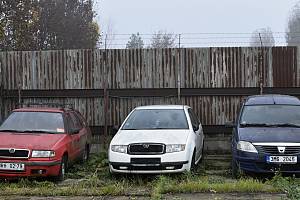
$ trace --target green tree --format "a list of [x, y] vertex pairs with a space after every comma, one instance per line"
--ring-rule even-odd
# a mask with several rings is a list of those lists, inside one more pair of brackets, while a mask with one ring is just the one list
[[144, 43], [140, 35], [139, 34], [139, 33], [135, 34], [132, 34], [129, 40], [126, 45], [126, 48], [130, 49], [139, 48], [143, 48], [144, 44]]
[[34, 50], [57, 49], [75, 49], [95, 48], [99, 35], [99, 29], [98, 24], [93, 21], [94, 15], [94, 11], [92, 10], [93, 2], [92, 0], [0, 0], [0, 50]]
[[41, 49], [64, 49], [95, 48], [97, 41], [99, 37], [99, 28], [97, 24], [93, 20], [95, 14], [92, 9], [93, 4], [92, 0], [40, 0], [40, 21], [39, 25], [40, 35], [39, 39], [40, 41]]
[[0, 21], [1, 30], [0, 37], [1, 37], [0, 48], [6, 50], [27, 50], [36, 48], [36, 44], [35, 39], [37, 31], [36, 23], [38, 19], [37, 18], [37, 9], [38, 9], [36, 0], [1, 0], [0, 6], [1, 4]]
[[286, 41], [288, 46], [296, 46], [300, 45], [300, 40], [299, 36], [300, 30], [300, 8], [299, 3], [296, 5], [295, 5], [290, 15], [288, 22], [288, 24], [286, 36]]

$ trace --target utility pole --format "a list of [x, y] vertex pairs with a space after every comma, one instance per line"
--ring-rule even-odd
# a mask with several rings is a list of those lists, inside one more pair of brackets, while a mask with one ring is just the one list
[[104, 147], [105, 149], [108, 142], [108, 123], [107, 125], [108, 119], [107, 121], [108, 113], [108, 95], [107, 86], [108, 88], [107, 79], [107, 45], [107, 34], [105, 35], [104, 48], [105, 46], [104, 51], [103, 57], [104, 61], [103, 79], [104, 97], [104, 131]]
[[259, 81], [260, 87], [260, 95], [264, 94], [263, 93], [263, 44], [260, 32], [259, 35], [261, 45], [260, 64], [261, 64], [260, 71], [260, 76], [259, 74], [260, 83]]
[[177, 94], [178, 92], [177, 96], [178, 94], [178, 102], [180, 102], [181, 92], [181, 35], [180, 33], [178, 39], [179, 53], [179, 59], [178, 68], [177, 83], [178, 89]]

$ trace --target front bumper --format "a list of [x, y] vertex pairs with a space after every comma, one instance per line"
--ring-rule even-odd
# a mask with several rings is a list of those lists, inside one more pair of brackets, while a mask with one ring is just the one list
[[56, 176], [59, 174], [61, 162], [60, 160], [50, 161], [33, 161], [13, 160], [0, 160], [0, 163], [21, 163], [25, 165], [25, 167], [24, 171], [4, 170], [0, 170], [0, 178], [5, 178], [24, 177], [38, 177], [43, 176], [41, 177], [50, 176]]
[[241, 170], [249, 172], [262, 173], [273, 173], [277, 171], [279, 171], [285, 173], [300, 173], [300, 155], [283, 155], [286, 156], [297, 156], [297, 160], [298, 162], [294, 164], [282, 164], [268, 163], [266, 160], [266, 156], [268, 156], [268, 154], [261, 154], [238, 151], [235, 156], [234, 154], [233, 156], [233, 160], [237, 163]]
[[110, 169], [112, 172], [119, 173], [131, 173], [150, 174], [169, 173], [178, 173], [187, 170], [187, 167], [188, 161], [184, 161], [180, 162], [153, 164], [143, 164], [123, 163], [115, 163], [111, 162], [110, 165]]
[[148, 174], [172, 173], [179, 173], [184, 171], [189, 170], [190, 166], [189, 160], [190, 160], [188, 153], [185, 151], [179, 152], [169, 153], [158, 155], [132, 155], [121, 153], [114, 152], [110, 151], [109, 154], [109, 161], [110, 171], [114, 173], [125, 173]]

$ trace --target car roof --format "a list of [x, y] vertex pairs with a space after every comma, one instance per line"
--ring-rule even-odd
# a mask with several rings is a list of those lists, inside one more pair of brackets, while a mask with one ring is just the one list
[[189, 108], [189, 106], [183, 105], [150, 105], [146, 106], [140, 106], [134, 109], [138, 110], [142, 110], [155, 109], [176, 109], [181, 110], [179, 109]]
[[52, 112], [61, 113], [65, 112], [65, 110], [60, 108], [40, 107], [24, 107], [26, 108], [22, 108], [14, 109], [13, 112]]
[[260, 95], [250, 96], [246, 99], [245, 104], [246, 105], [270, 105], [274, 104], [285, 105], [300, 105], [300, 100], [296, 97], [287, 95], [269, 94], [267, 95]]

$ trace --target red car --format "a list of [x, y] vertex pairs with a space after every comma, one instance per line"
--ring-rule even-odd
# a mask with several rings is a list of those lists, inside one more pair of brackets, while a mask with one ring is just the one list
[[31, 106], [14, 110], [3, 123], [0, 128], [0, 178], [46, 176], [52, 176], [59, 181], [63, 180], [68, 166], [78, 160], [85, 162], [89, 156], [91, 141], [91, 132], [86, 122], [80, 113], [75, 110], [67, 108], [57, 108], [38, 106], [40, 107], [34, 107]]

